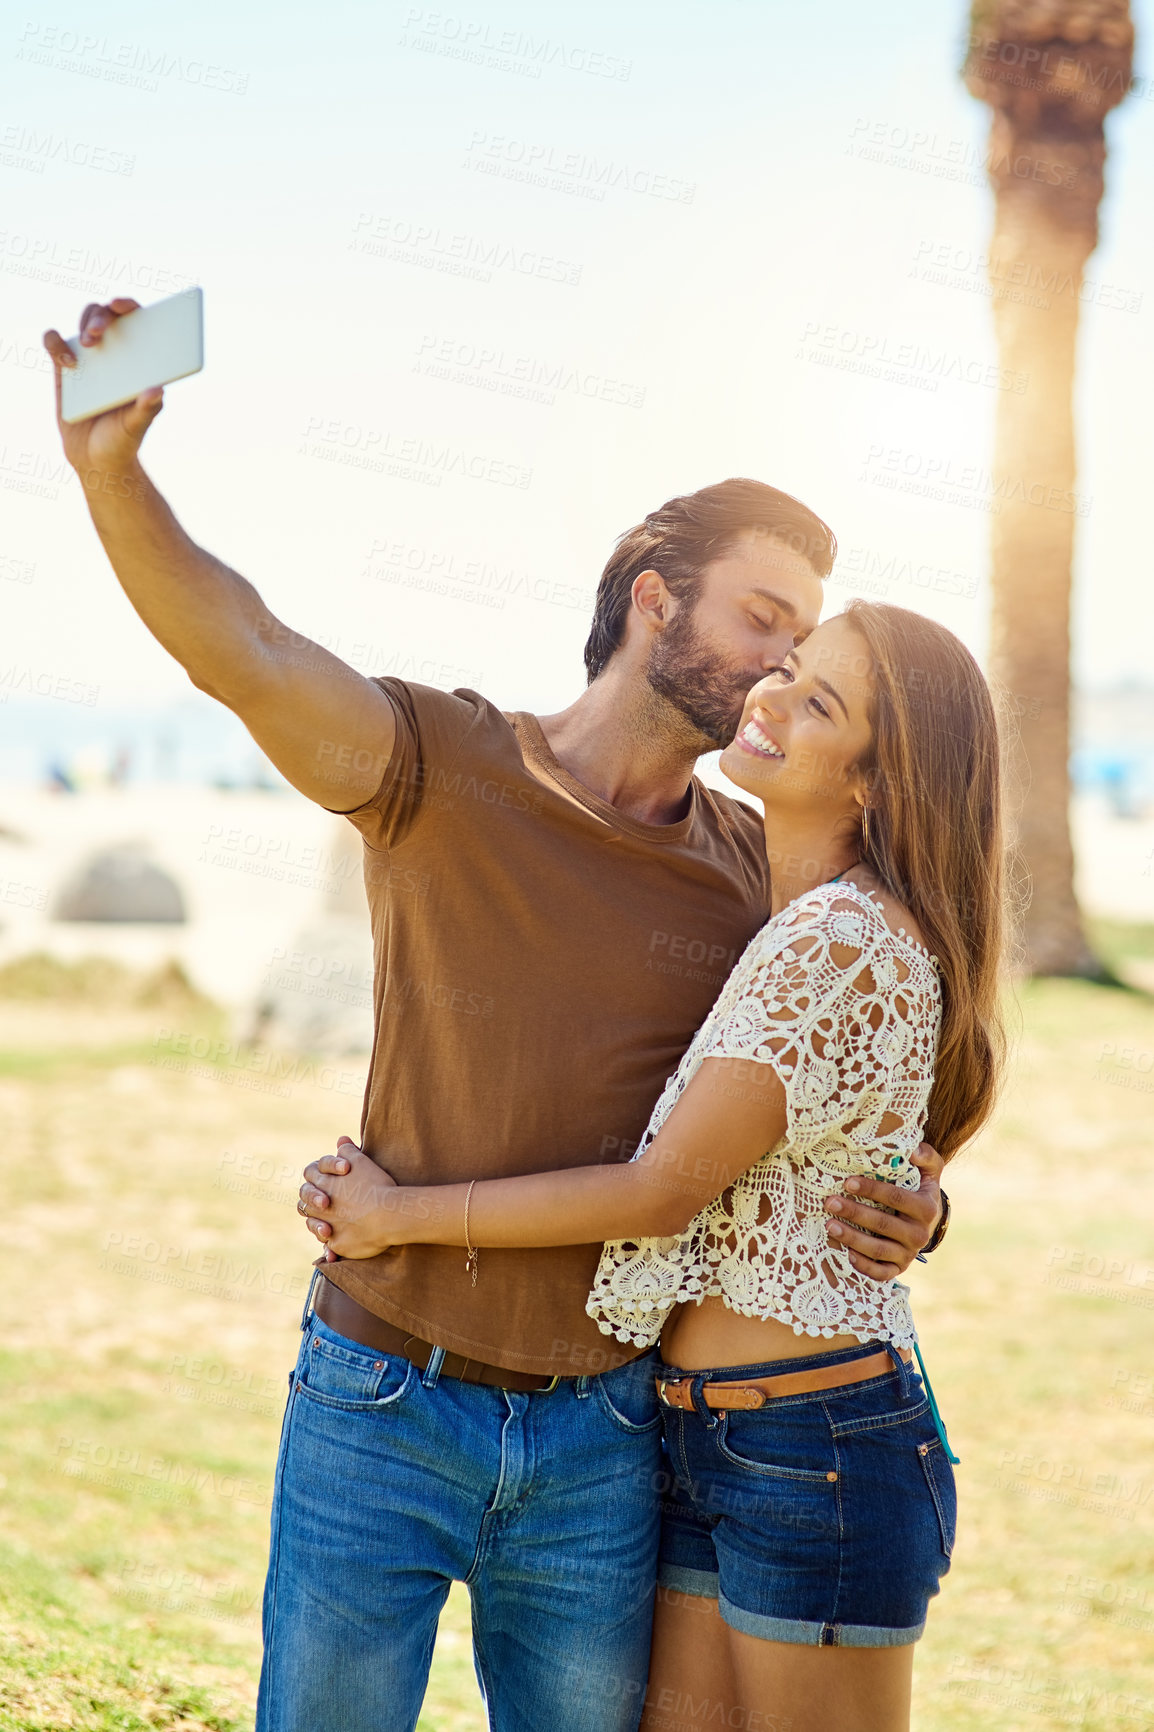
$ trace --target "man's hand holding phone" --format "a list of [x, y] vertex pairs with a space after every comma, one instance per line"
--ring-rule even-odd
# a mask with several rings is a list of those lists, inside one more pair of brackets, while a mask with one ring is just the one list
[[321, 645], [293, 633], [294, 655], [287, 658], [279, 649], [289, 634], [249, 581], [190, 538], [140, 462], [142, 441], [163, 405], [163, 385], [199, 372], [204, 360], [202, 292], [197, 286], [142, 309], [133, 298], [85, 306], [76, 339], [49, 329], [43, 340], [53, 362], [57, 419], [66, 458], [78, 474], [92, 522], [125, 595], [151, 634], [182, 666], [195, 686], [232, 710], [288, 782], [329, 810], [354, 810], [378, 788], [396, 741], [396, 712], [387, 693]]
[[[136, 469], [139, 450], [147, 430], [163, 407], [163, 387], [153, 387], [141, 392], [134, 400], [81, 421], [65, 422], [61, 413], [62, 371], [77, 367], [77, 359], [67, 341], [54, 328], [45, 333], [43, 343], [54, 363], [57, 421], [67, 462], [76, 470], [87, 491], [96, 492], [130, 480]], [[111, 324], [140, 307], [135, 299], [121, 297], [104, 304], [89, 303], [81, 315], [79, 330], [80, 344], [86, 348], [98, 345]]]

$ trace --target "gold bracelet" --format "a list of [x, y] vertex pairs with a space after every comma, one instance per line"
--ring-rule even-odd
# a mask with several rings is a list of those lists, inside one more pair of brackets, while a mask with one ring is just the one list
[[473, 1180], [469, 1184], [466, 1192], [465, 1203], [464, 1236], [467, 1255], [465, 1268], [471, 1273], [471, 1284], [475, 1287], [477, 1282], [479, 1250], [471, 1245], [469, 1235], [469, 1210], [472, 1192], [477, 1181]]

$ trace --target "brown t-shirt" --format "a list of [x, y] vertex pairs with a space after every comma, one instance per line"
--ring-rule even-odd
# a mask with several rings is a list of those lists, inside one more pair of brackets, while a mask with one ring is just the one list
[[[374, 1042], [362, 1122], [362, 1147], [401, 1183], [445, 1183], [625, 1160], [633, 1153], [660, 1093], [748, 940], [768, 916], [768, 881], [761, 822], [751, 810], [693, 779], [688, 817], [660, 827], [632, 821], [575, 781], [554, 758], [534, 717], [506, 715], [473, 691], [444, 692], [390, 678], [377, 681], [397, 710], [397, 745], [379, 792], [349, 816], [364, 838], [366, 884], [374, 941]], [[542, 1249], [483, 1249], [474, 1288], [461, 1249], [418, 1244], [324, 1266], [327, 1276], [371, 1311], [423, 1338], [468, 1356], [516, 1370], [566, 1375], [602, 1370], [633, 1355], [602, 1334], [585, 1309], [601, 1245]]]

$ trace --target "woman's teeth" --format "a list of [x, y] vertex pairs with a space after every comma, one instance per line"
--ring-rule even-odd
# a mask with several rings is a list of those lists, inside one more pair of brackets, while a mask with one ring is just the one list
[[741, 732], [741, 740], [756, 754], [783, 760], [785, 754], [763, 731], [752, 718]]

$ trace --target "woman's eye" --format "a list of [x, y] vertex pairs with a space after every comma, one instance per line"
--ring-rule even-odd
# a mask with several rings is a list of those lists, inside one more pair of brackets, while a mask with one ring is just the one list
[[810, 702], [818, 714], [827, 719], [829, 718], [829, 713], [825, 706], [816, 698], [811, 698]]

